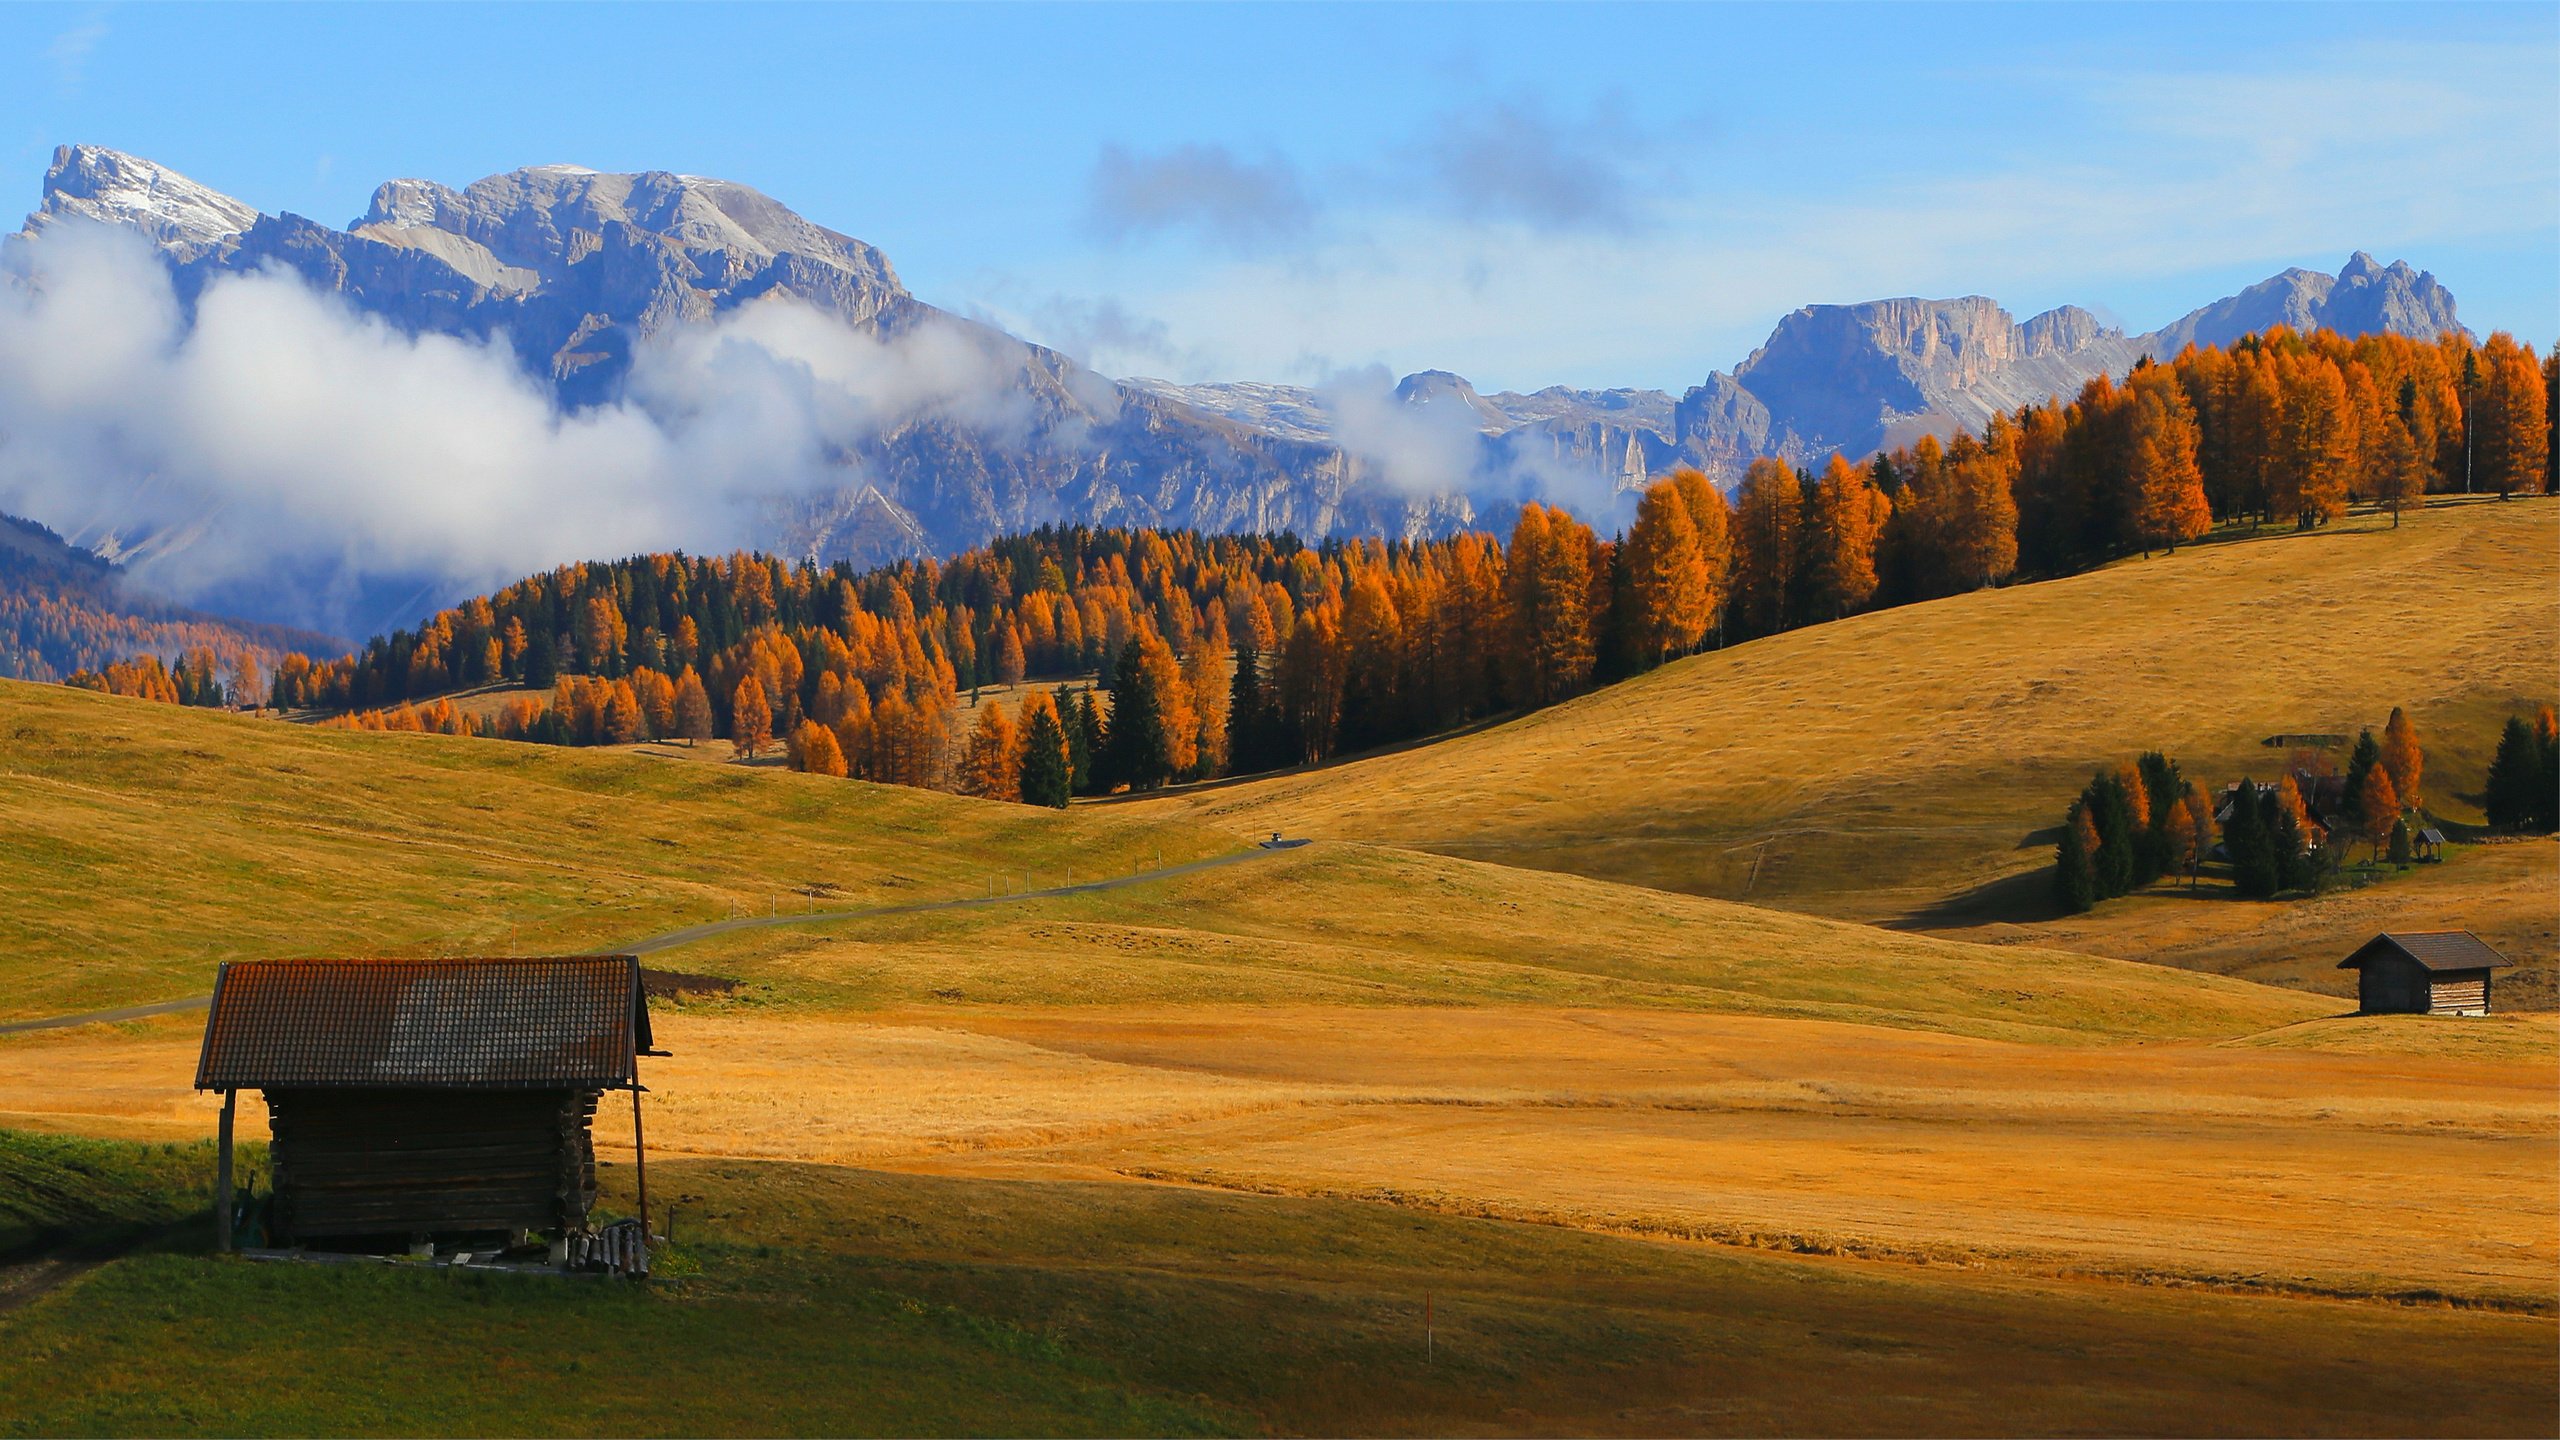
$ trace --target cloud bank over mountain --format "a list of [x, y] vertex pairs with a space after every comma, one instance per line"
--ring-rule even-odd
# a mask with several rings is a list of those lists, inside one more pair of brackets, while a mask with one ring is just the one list
[[929, 324], [892, 338], [866, 334], [789, 297], [649, 337], [635, 349], [620, 398], [570, 410], [498, 340], [404, 330], [276, 269], [211, 278], [187, 313], [163, 259], [135, 233], [102, 226], [68, 226], [10, 251], [0, 311], [0, 509], [33, 515], [128, 562], [145, 582], [188, 597], [275, 596], [308, 590], [296, 622], [339, 622], [368, 589], [491, 585], [574, 557], [771, 543], [774, 503], [843, 483], [836, 457], [847, 447], [928, 414], [1001, 435], [1024, 425], [1023, 403], [1003, 362], [967, 331]]
[[[0, 262], [0, 506], [125, 560], [144, 582], [193, 603], [353, 634], [408, 620], [419, 606], [568, 561], [660, 549], [761, 548], [824, 562], [941, 553], [1044, 523], [1139, 524], [1412, 537], [1507, 523], [1521, 500], [1563, 502], [1607, 529], [1623, 522], [1645, 478], [1684, 463], [1730, 480], [1763, 453], [1806, 463], [1980, 420], [2187, 342], [2224, 340], [2275, 323], [2431, 334], [2457, 324], [2452, 298], [2428, 275], [2358, 254], [2338, 275], [2292, 270], [2138, 337], [2069, 306], [2019, 321], [1985, 297], [1806, 307], [1787, 316], [1749, 359], [1684, 391], [1570, 389], [1484, 395], [1457, 374], [1347, 370], [1314, 387], [1114, 381], [1062, 354], [916, 300], [875, 247], [817, 225], [753, 189], [706, 177], [539, 166], [460, 188], [392, 180], [345, 230], [243, 204], [149, 161], [93, 147], [63, 147], [46, 179], [44, 202]], [[1621, 224], [1608, 193], [1555, 188], [1542, 162], [1481, 180], [1491, 203], [1537, 209], [1556, 226]], [[1156, 209], [1150, 224], [1220, 224], [1278, 203], [1246, 186], [1215, 214]], [[1100, 308], [1080, 320], [1098, 335], [1139, 323]], [[1131, 205], [1155, 204], [1134, 159]]]

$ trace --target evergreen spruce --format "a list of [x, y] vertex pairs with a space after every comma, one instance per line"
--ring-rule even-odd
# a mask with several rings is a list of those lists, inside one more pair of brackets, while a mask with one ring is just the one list
[[1048, 709], [1036, 709], [1024, 731], [1019, 787], [1023, 803], [1061, 809], [1068, 807], [1072, 788], [1072, 769], [1066, 753], [1068, 738], [1057, 717]]
[[1260, 675], [1259, 655], [1249, 634], [1239, 639], [1233, 647], [1233, 666], [1228, 713], [1228, 769], [1231, 774], [1250, 774], [1275, 767], [1270, 751], [1270, 731]]
[[2056, 899], [2067, 913], [2084, 913], [2093, 908], [2097, 897], [2094, 858], [2088, 851], [2084, 833], [2084, 802], [2075, 802], [2068, 813], [2057, 848], [2055, 877]]
[[2155, 751], [2140, 756], [2136, 764], [2147, 802], [2148, 824], [2140, 838], [2135, 858], [2135, 887], [2151, 884], [2170, 869], [2177, 847], [2171, 832], [2177, 823], [2178, 807], [2186, 788], [2181, 766], [2163, 753]]
[[1090, 691], [1070, 695], [1063, 685], [1057, 693], [1058, 708], [1068, 739], [1071, 790], [1075, 793], [1092, 793], [1093, 766], [1098, 746], [1098, 719]]
[[2224, 828], [2223, 844], [2233, 871], [2235, 889], [2246, 898], [2271, 898], [2278, 890], [2282, 876], [2272, 838], [2268, 832], [2268, 812], [2273, 797], [2244, 778], [2235, 793], [2229, 819]]
[[523, 679], [528, 688], [546, 690], [553, 686], [558, 676], [558, 663], [551, 630], [547, 627], [537, 627], [531, 632], [523, 659]]
[[2542, 707], [2534, 725], [2536, 764], [2527, 807], [2528, 827], [2545, 834], [2560, 829], [2560, 724], [2550, 706]]
[[2388, 859], [2394, 866], [2407, 867], [2412, 863], [2412, 839], [2406, 818], [2394, 819], [2388, 841]]
[[2505, 725], [2488, 771], [2484, 808], [2490, 825], [2514, 831], [2531, 827], [2536, 819], [2537, 790], [2546, 786], [2541, 748], [2522, 717], [2511, 716]]
[[1105, 731], [1096, 788], [1105, 792], [1124, 784], [1135, 790], [1159, 787], [1171, 778], [1164, 759], [1167, 752], [1162, 700], [1143, 663], [1142, 648], [1135, 640], [1122, 647], [1111, 681], [1111, 714]]
[[2345, 773], [2351, 784], [2360, 779], [2364, 771], [2381, 760], [2380, 745], [2368, 726], [2362, 730], [2349, 758]]
[[2129, 893], [2135, 886], [2137, 873], [2136, 850], [2138, 842], [2130, 799], [2115, 774], [2102, 772], [2093, 779], [2083, 796], [2099, 840], [2095, 861], [2095, 893], [2097, 899], [2110, 899]]
[[2361, 732], [2345, 768], [2342, 807], [2350, 828], [2360, 833], [2367, 829], [2368, 817], [2362, 814], [2361, 796], [2367, 771], [2381, 764], [2380, 747], [2369, 727]]

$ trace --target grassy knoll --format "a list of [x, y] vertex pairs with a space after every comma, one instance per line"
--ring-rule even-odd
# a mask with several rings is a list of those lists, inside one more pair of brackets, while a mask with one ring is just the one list
[[1132, 816], [1071, 815], [766, 770], [668, 763], [499, 742], [325, 731], [17, 682], [0, 682], [0, 979], [0, 1019], [202, 994], [219, 960], [299, 954], [548, 952], [609, 945], [689, 922], [794, 903], [814, 886], [821, 904], [840, 907], [980, 894], [995, 873], [1097, 876], [1236, 848], [1221, 835]]
[[0, 1261], [31, 1254], [121, 1245], [210, 1210], [206, 1198], [212, 1146], [203, 1142], [131, 1144], [72, 1136], [0, 1130]]
[[[1627, 683], [1478, 733], [1310, 772], [1175, 793], [1131, 808], [1187, 816], [1252, 835], [1269, 829], [1357, 838], [1861, 919], [1906, 916], [1970, 894], [1990, 902], [1962, 922], [2045, 919], [2042, 887], [2001, 883], [2049, 862], [2052, 827], [2093, 766], [2162, 747], [2214, 782], [2273, 771], [2284, 755], [2259, 743], [2270, 734], [2378, 729], [2393, 704], [2406, 706], [2431, 744], [2426, 793], [2435, 813], [2469, 823], [2498, 722], [2511, 707], [2549, 698], [2560, 638], [2560, 502], [2439, 505], [2393, 528], [2363, 516], [2312, 534], [2274, 533], [2116, 565], [2095, 573], [1866, 615], [1684, 660]], [[2138, 929], [2108, 939], [2113, 953], [2146, 956], [2154, 937]]]
[[845, 1267], [724, 1253], [720, 1280], [654, 1294], [612, 1282], [412, 1273], [373, 1267], [282, 1267], [164, 1255], [120, 1261], [0, 1327], [16, 1359], [0, 1371], [0, 1435], [298, 1435], [647, 1435], [1232, 1434], [1236, 1423], [1184, 1398], [1138, 1392], [1110, 1370], [1026, 1329], [866, 1285]]
[[647, 1287], [450, 1277], [395, 1269], [284, 1268], [165, 1254], [118, 1262], [29, 1310], [0, 1318], [0, 1430], [9, 1433], [1254, 1433], [2532, 1433], [2548, 1425], [2547, 1318], [2019, 1280], [1655, 1243], [1343, 1202], [1057, 1181], [982, 1181], [740, 1162], [692, 1162], [654, 1172], [683, 1210], [685, 1279]]
[[[2450, 845], [2444, 863], [2416, 866], [2364, 886], [2275, 902], [2240, 900], [2224, 883], [2208, 882], [2196, 892], [2166, 882], [2082, 914], [2022, 924], [1999, 917], [1998, 907], [1977, 902], [1941, 906], [1912, 923], [1945, 938], [1993, 944], [2020, 943], [2139, 958], [2353, 1000], [2357, 975], [2337, 969], [2337, 962], [2381, 930], [2470, 929], [2517, 963], [2494, 982], [2498, 1006], [2549, 1011], [2560, 1005], [2560, 846], [2547, 838]], [[2022, 883], [2041, 884], [2044, 874], [2032, 872]]]
[[753, 1001], [832, 1011], [955, 1002], [976, 1005], [1496, 1005], [1637, 1007], [1838, 1020], [2042, 1042], [2073, 1043], [2235, 1035], [2332, 1012], [2334, 1005], [2267, 987], [2030, 947], [1967, 945], [1695, 897], [1413, 852], [1329, 843], [1140, 888], [971, 912], [864, 921], [857, 930], [777, 931], [723, 938], [684, 952], [684, 964], [748, 978]]

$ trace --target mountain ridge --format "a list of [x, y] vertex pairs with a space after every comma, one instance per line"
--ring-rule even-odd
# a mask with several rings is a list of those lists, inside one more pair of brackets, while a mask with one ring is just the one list
[[[2435, 333], [2458, 326], [2452, 297], [2429, 275], [2358, 252], [2336, 276], [2295, 268], [2136, 337], [2068, 305], [2019, 321], [1989, 297], [1899, 298], [1790, 310], [1751, 356], [1683, 391], [1562, 388], [1485, 395], [1453, 372], [1422, 370], [1388, 387], [1350, 378], [1325, 387], [1112, 380], [1060, 353], [918, 300], [878, 248], [814, 222], [746, 184], [661, 171], [615, 174], [567, 164], [528, 167], [453, 187], [421, 178], [385, 181], [344, 230], [289, 213], [266, 214], [154, 162], [93, 146], [61, 146], [17, 246], [79, 220], [138, 232], [169, 266], [183, 306], [220, 278], [277, 269], [408, 334], [444, 334], [505, 348], [567, 415], [626, 398], [657, 346], [756, 319], [770, 303], [790, 301], [840, 322], [891, 368], [942, 365], [960, 377], [942, 385], [856, 389], [842, 419], [813, 438], [825, 467], [817, 482], [761, 502], [751, 542], [794, 557], [862, 563], [955, 550], [1049, 522], [1417, 537], [1506, 521], [1521, 499], [1562, 500], [1604, 528], [1625, 522], [1642, 483], [1674, 465], [1695, 464], [1728, 484], [1761, 454], [1812, 464], [1835, 448], [1856, 454], [1984, 419], [2193, 340], [2209, 343], [2277, 323]], [[104, 549], [182, 546], [186, 524], [78, 526]], [[818, 375], [823, 361], [780, 355]]]

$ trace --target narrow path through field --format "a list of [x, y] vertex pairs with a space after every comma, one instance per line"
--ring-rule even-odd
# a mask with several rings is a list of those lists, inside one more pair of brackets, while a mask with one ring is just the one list
[[[1275, 838], [1232, 854], [1088, 882], [1005, 894], [801, 914], [739, 917], [685, 927], [638, 940], [612, 953], [646, 955], [742, 930], [789, 925], [809, 925], [1001, 905], [1109, 891], [1209, 870], [1308, 845], [1308, 840]], [[0, 1023], [0, 1035], [137, 1019], [204, 1008], [210, 1004], [210, 994], [77, 1014]]]

